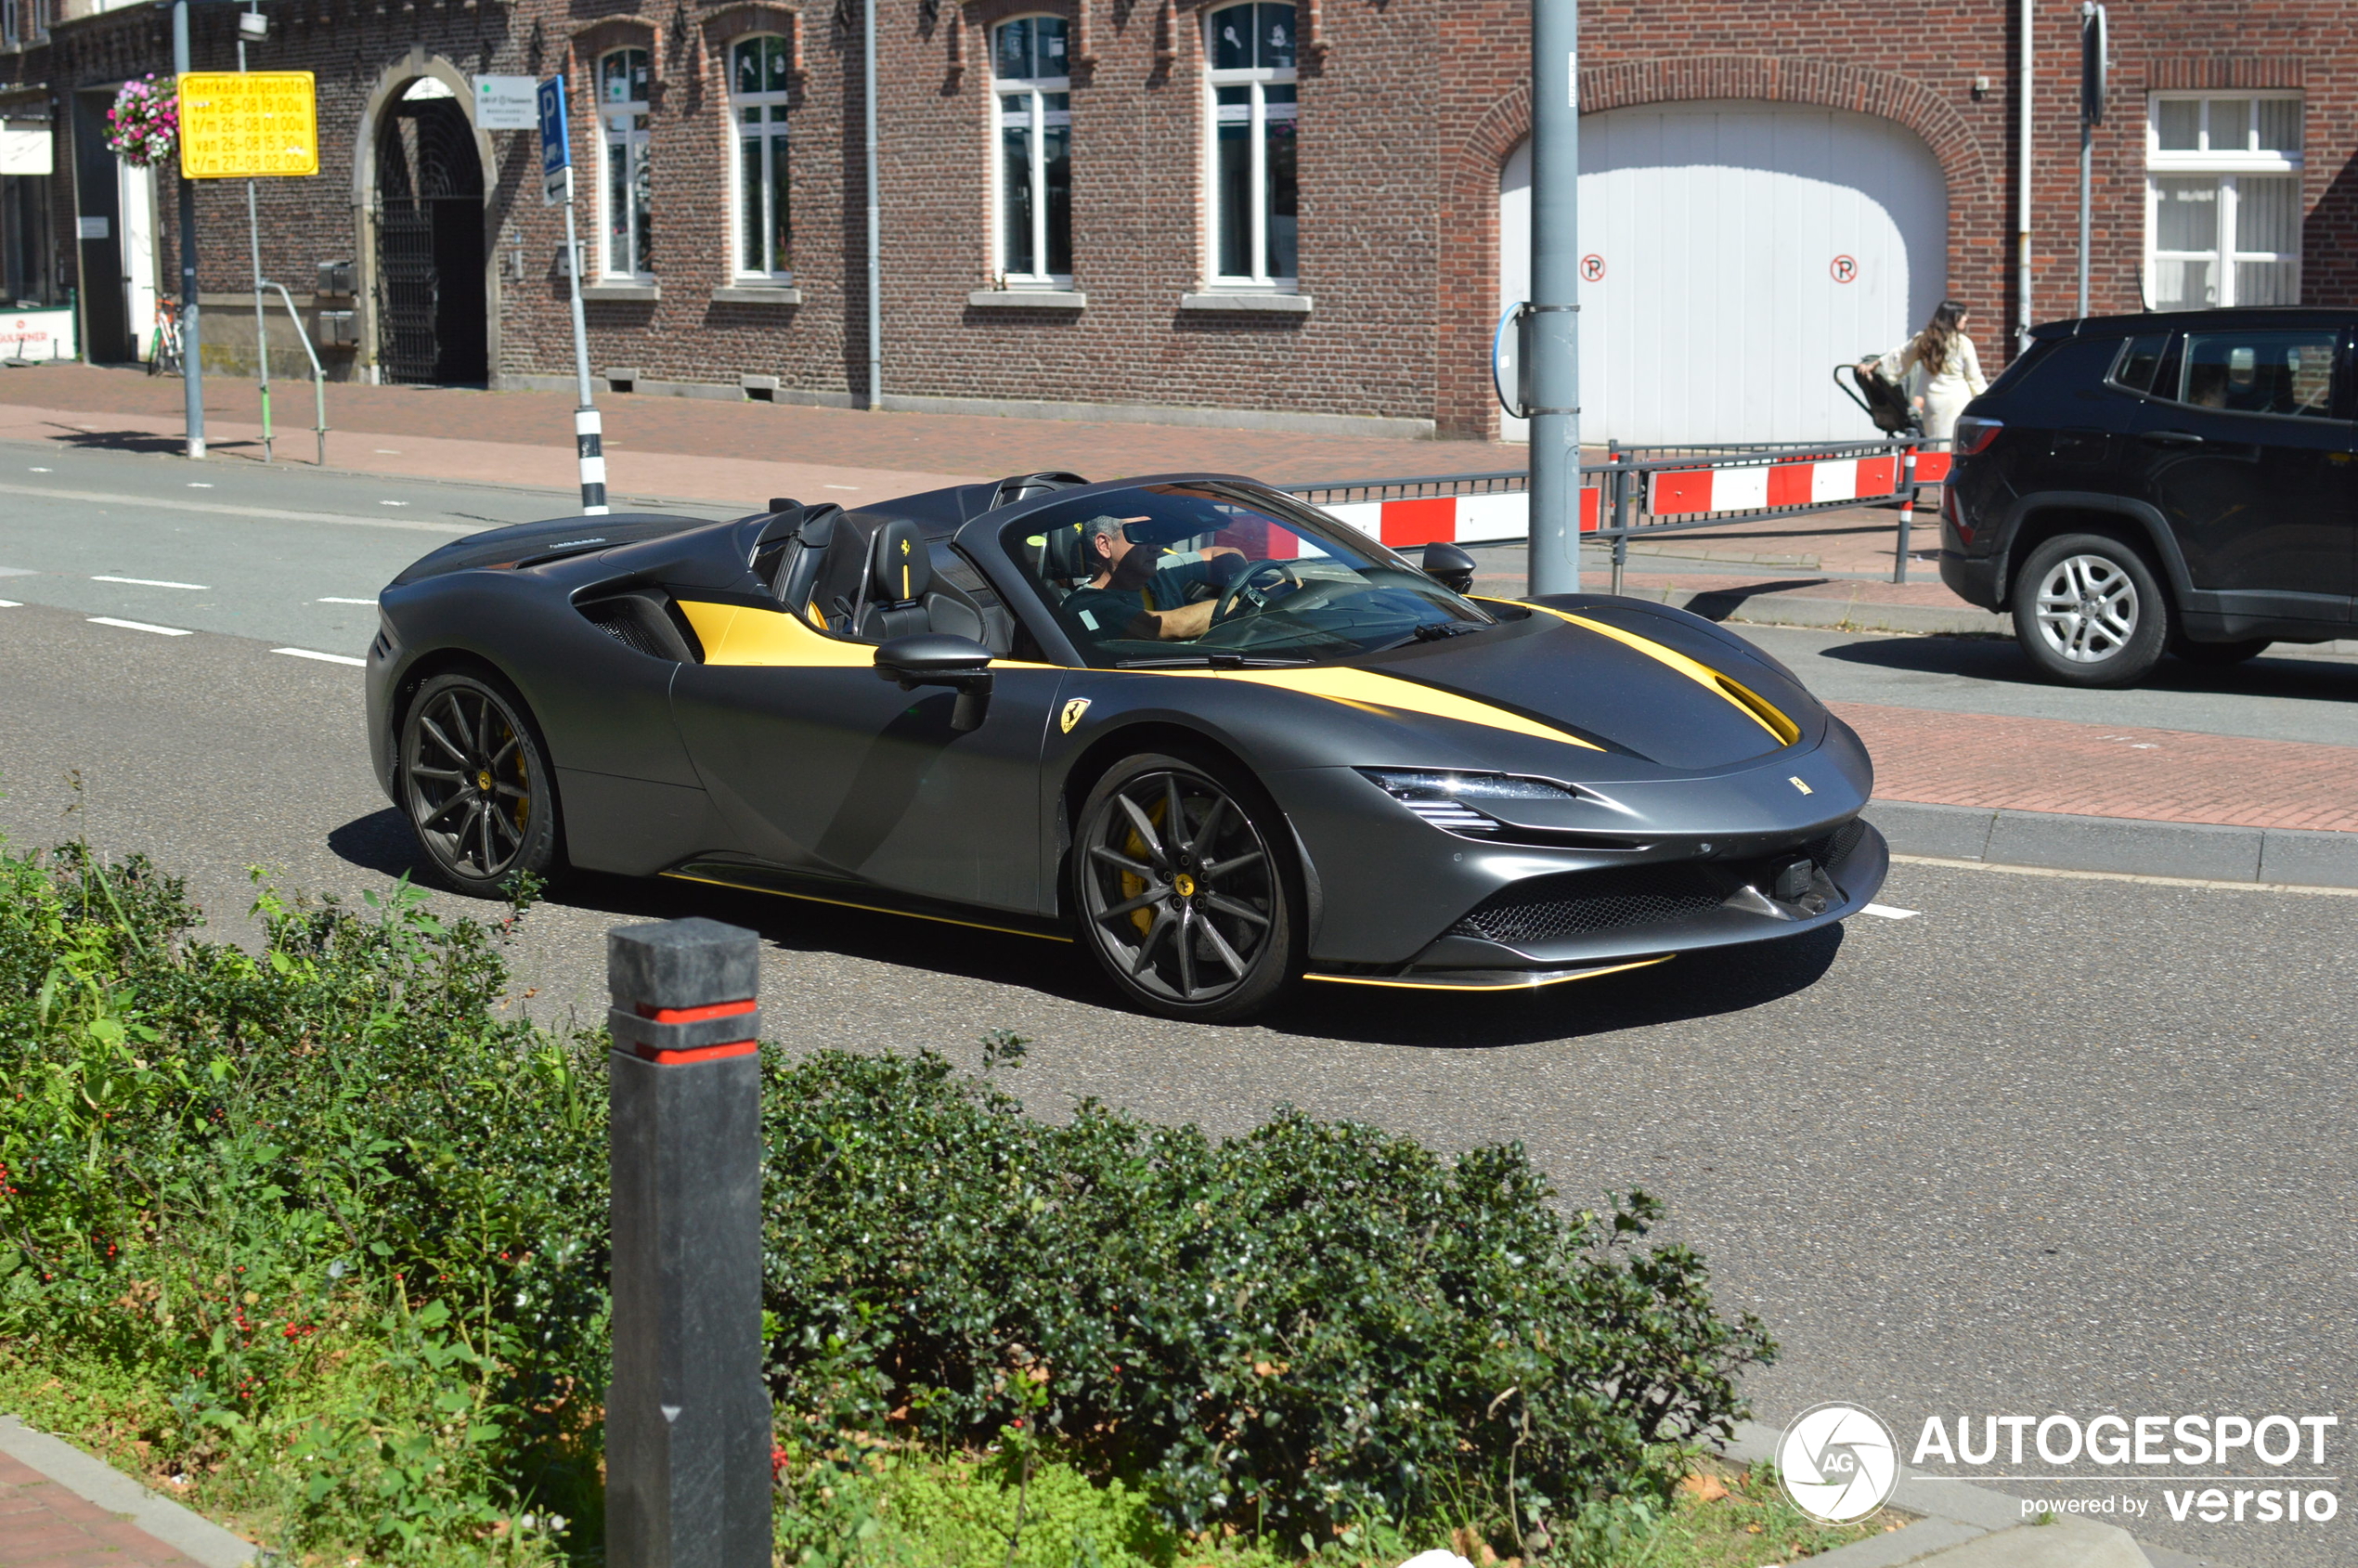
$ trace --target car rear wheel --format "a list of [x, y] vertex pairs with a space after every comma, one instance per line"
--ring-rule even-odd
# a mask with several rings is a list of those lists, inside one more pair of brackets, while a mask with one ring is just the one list
[[1082, 809], [1069, 865], [1070, 901], [1084, 945], [1113, 984], [1134, 1004], [1167, 1017], [1208, 1023], [1237, 1020], [1267, 1005], [1293, 979], [1299, 966], [1300, 924], [1289, 836], [1273, 801], [1228, 765], [1146, 753], [1121, 761], [1097, 783]]
[[2042, 674], [2058, 682], [2085, 687], [2118, 687], [2134, 683], [2152, 670], [2169, 643], [2170, 612], [2161, 586], [2142, 555], [2129, 544], [2107, 536], [2082, 534], [2050, 538], [2034, 551], [2016, 579], [2012, 608], [2017, 641]]
[[521, 699], [504, 686], [473, 675], [447, 674], [430, 679], [410, 705], [403, 722], [398, 755], [398, 797], [421, 852], [438, 881], [464, 894], [497, 898], [519, 872], [546, 879], [559, 870], [558, 823], [549, 764]]
[[2170, 650], [2183, 661], [2199, 667], [2222, 668], [2245, 662], [2260, 654], [2272, 645], [2272, 640], [2255, 639], [2225, 642], [2197, 642], [2181, 640]]

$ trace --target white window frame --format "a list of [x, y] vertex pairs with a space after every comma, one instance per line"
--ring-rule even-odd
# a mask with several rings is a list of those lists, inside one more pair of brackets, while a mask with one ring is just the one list
[[[1204, 271], [1209, 292], [1295, 293], [1299, 291], [1299, 257], [1297, 241], [1296, 275], [1276, 276], [1264, 271], [1269, 253], [1266, 227], [1268, 207], [1267, 126], [1273, 119], [1298, 123], [1299, 103], [1268, 104], [1265, 89], [1273, 85], [1293, 86], [1299, 95], [1297, 68], [1211, 69], [1215, 57], [1215, 31], [1220, 18], [1237, 6], [1224, 6], [1204, 14], [1202, 39], [1206, 66], [1203, 97], [1205, 129], [1203, 152], [1206, 253]], [[1243, 108], [1250, 151], [1250, 233], [1248, 249], [1254, 266], [1250, 274], [1231, 275], [1219, 272], [1224, 248], [1221, 214], [1219, 133], [1224, 109], [1219, 102], [1220, 87], [1249, 86], [1248, 104], [1225, 109]], [[1296, 0], [1296, 52], [1299, 59], [1301, 4]]]
[[1065, 127], [1069, 157], [1071, 116], [1069, 109], [1051, 110], [1045, 104], [1050, 95], [1070, 95], [1070, 75], [1001, 79], [997, 74], [999, 29], [1017, 20], [1052, 19], [1065, 24], [1069, 65], [1072, 31], [1069, 19], [1052, 13], [1031, 12], [1006, 17], [992, 24], [985, 36], [991, 73], [992, 108], [990, 144], [991, 271], [1002, 290], [1068, 292], [1073, 287], [1072, 272], [1015, 272], [1008, 266], [1006, 230], [1010, 200], [1004, 149], [1004, 131], [1023, 128], [1028, 134], [1033, 256], [1044, 263], [1049, 254], [1047, 182], [1044, 134], [1049, 127]]
[[[593, 63], [592, 98], [598, 124], [599, 267], [601, 279], [641, 283], [652, 279], [653, 270], [634, 270], [626, 265], [629, 257], [616, 258], [613, 246], [615, 195], [612, 176], [612, 153], [618, 145], [626, 151], [626, 187], [643, 179], [651, 149], [652, 107], [648, 98], [610, 101], [605, 97], [605, 62], [617, 56], [641, 55], [647, 58], [649, 79], [652, 84], [653, 48], [628, 45], [601, 53]], [[637, 214], [627, 201], [625, 216], [630, 226], [631, 252], [651, 248], [647, 236], [637, 231]], [[652, 228], [652, 195], [650, 191], [648, 224]]]
[[[772, 109], [790, 109], [791, 89], [742, 93], [738, 88], [735, 54], [741, 45], [776, 39], [791, 55], [792, 38], [777, 32], [753, 32], [730, 39], [724, 54], [729, 119], [732, 129], [730, 165], [731, 209], [730, 264], [733, 279], [790, 285], [793, 280], [790, 214], [787, 255], [767, 254], [770, 268], [748, 268], [745, 262], [751, 200], [774, 188], [777, 130], [784, 129], [791, 182], [792, 116], [783, 122], [772, 117]], [[760, 145], [765, 180], [761, 194], [745, 189], [745, 142], [756, 141]], [[774, 225], [761, 223], [764, 250], [768, 253]], [[758, 111], [758, 125], [749, 128], [743, 115], [746, 110]]]
[[[2260, 101], [2292, 102], [2305, 139], [2303, 95], [2297, 91], [2248, 89], [2165, 90], [2149, 94], [2145, 137], [2146, 173], [2144, 194], [2144, 298], [2154, 301], [2159, 266], [2168, 262], [2212, 263], [2215, 281], [2212, 308], [2236, 306], [2236, 265], [2245, 262], [2290, 263], [2293, 304], [2301, 298], [2301, 258], [2298, 245], [2290, 252], [2237, 251], [2239, 175], [2292, 176], [2298, 192], [2304, 162], [2301, 149], [2255, 150]], [[2160, 180], [2191, 175], [2215, 177], [2219, 188], [2216, 246], [2208, 252], [2165, 252], [2158, 249]], [[2228, 139], [2214, 133], [2208, 106], [2202, 110], [2198, 149], [2164, 151], [2160, 147], [2161, 106], [2166, 102], [2246, 101], [2246, 120], [2236, 145], [2213, 148], [2212, 141]]]

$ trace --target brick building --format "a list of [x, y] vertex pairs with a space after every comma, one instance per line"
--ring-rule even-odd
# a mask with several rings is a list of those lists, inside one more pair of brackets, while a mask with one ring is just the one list
[[[1500, 301], [1520, 292], [1527, 134], [1527, 9], [1503, 1], [877, 0], [884, 404], [1482, 436], [1499, 429], [1487, 357]], [[868, 390], [860, 6], [751, 0], [273, 0], [253, 66], [317, 73], [321, 172], [260, 188], [264, 260], [342, 376], [569, 386], [572, 362], [560, 214], [541, 202], [533, 134], [475, 129], [474, 76], [567, 74], [582, 184], [591, 367], [619, 388], [860, 404]], [[1584, 396], [1594, 438], [1743, 439], [1864, 431], [1828, 382], [1832, 364], [1899, 341], [1944, 294], [1968, 301], [1986, 365], [2003, 362], [2015, 319], [2020, 0], [1599, 0], [1582, 11]], [[2094, 134], [2091, 306], [2358, 302], [2358, 10], [2344, 0], [2151, 0], [2114, 6], [2110, 114]], [[100, 360], [132, 354], [155, 282], [173, 278], [173, 170], [126, 175], [100, 145], [105, 106], [124, 77], [169, 68], [169, 12], [149, 5], [45, 17], [42, 0], [6, 0], [0, 110], [17, 145], [49, 136], [51, 173], [8, 175], [0, 194], [0, 251], [17, 301], [77, 304], [81, 342]], [[2070, 315], [2078, 271], [2078, 7], [2037, 0], [2030, 78], [2032, 316]], [[198, 186], [209, 361], [253, 363], [243, 186]], [[235, 6], [195, 8], [198, 69], [235, 65]]]

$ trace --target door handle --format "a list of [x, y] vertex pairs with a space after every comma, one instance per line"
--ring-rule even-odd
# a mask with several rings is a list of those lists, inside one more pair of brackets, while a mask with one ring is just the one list
[[2140, 439], [2157, 446], [2183, 447], [2204, 445], [2205, 438], [2194, 433], [2171, 430], [2159, 430], [2140, 433]]

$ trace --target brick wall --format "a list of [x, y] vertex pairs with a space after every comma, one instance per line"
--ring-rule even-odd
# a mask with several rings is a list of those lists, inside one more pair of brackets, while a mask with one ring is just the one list
[[[1482, 435], [1496, 428], [1486, 355], [1495, 316], [1496, 172], [1527, 128], [1527, 6], [1519, 0], [1370, 0], [1302, 9], [1301, 290], [1315, 301], [1309, 315], [1182, 312], [1179, 297], [1200, 287], [1204, 106], [1200, 11], [1188, 0], [879, 0], [886, 392], [905, 395], [1160, 405], [1432, 420], [1444, 434]], [[369, 108], [429, 57], [464, 72], [569, 73], [583, 162], [596, 145], [590, 75], [600, 50], [625, 45], [652, 51], [656, 300], [590, 305], [591, 365], [635, 367], [644, 379], [734, 384], [740, 374], [776, 376], [789, 395], [853, 400], [866, 393], [858, 7], [647, 0], [286, 1], [253, 64], [318, 72], [321, 175], [263, 186], [265, 266], [292, 283], [307, 283], [312, 263], [356, 253], [355, 140]], [[1924, 137], [1948, 176], [1950, 292], [1973, 304], [1987, 363], [2003, 359], [2014, 317], [2015, 11], [1989, 0], [1613, 0], [1583, 7], [1585, 110], [1714, 97], [1815, 104], [1886, 116]], [[2306, 95], [2305, 300], [2358, 301], [2358, 10], [2342, 0], [2153, 0], [2116, 6], [2113, 114], [2095, 138], [2093, 309], [2136, 310], [2142, 266], [2144, 92], [2164, 87], [2290, 87]], [[1008, 15], [1042, 10], [1075, 19], [1074, 149], [1074, 277], [1085, 311], [978, 308], [966, 295], [988, 286], [989, 25]], [[753, 29], [796, 35], [801, 62], [793, 119], [796, 306], [716, 299], [728, 283], [724, 44]], [[498, 373], [566, 377], [572, 369], [559, 214], [539, 202], [533, 136], [493, 134], [487, 229], [502, 259], [523, 235], [524, 276], [500, 275], [492, 292]], [[2055, 0], [2038, 9], [2033, 307], [2041, 319], [2072, 309], [2077, 263], [2076, 14]], [[143, 8], [65, 26], [42, 69], [61, 90], [155, 68], [169, 57], [158, 14]], [[245, 275], [243, 189], [227, 183], [200, 190], [206, 289], [237, 290]], [[199, 68], [234, 63], [234, 20], [227, 7], [196, 9]]]

